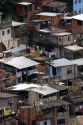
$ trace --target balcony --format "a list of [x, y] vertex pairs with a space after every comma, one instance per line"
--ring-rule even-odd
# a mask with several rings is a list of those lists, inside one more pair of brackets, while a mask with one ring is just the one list
[[68, 115], [68, 113], [66, 112], [61, 112], [57, 114], [58, 119], [62, 119], [67, 117]]
[[8, 22], [2, 22], [0, 25], [0, 29], [3, 29], [8, 28], [12, 26], [12, 22], [10, 21]]

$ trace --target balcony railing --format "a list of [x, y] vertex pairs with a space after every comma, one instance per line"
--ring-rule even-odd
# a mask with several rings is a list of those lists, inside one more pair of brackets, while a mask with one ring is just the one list
[[7, 28], [12, 26], [12, 22], [10, 21], [11, 22], [1, 23], [0, 25], [0, 29], [2, 29]]

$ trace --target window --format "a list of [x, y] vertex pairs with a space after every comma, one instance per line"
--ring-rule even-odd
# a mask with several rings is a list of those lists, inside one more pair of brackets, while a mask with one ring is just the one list
[[52, 93], [54, 94], [50, 94], [50, 97], [56, 96], [56, 93]]
[[57, 108], [57, 112], [65, 112], [65, 106], [61, 106]]
[[2, 31], [2, 36], [6, 35], [5, 34], [5, 31]]
[[79, 13], [81, 13], [81, 9], [79, 9]]
[[39, 99], [43, 98], [42, 97], [41, 93], [40, 95], [39, 93]]
[[25, 7], [25, 11], [27, 11], [28, 10], [26, 5]]
[[52, 74], [54, 75], [58, 74], [56, 72], [56, 68], [54, 66], [52, 69]]
[[81, 87], [81, 91], [83, 91], [83, 87]]
[[32, 125], [36, 125], [36, 121], [34, 120], [32, 120]]
[[76, 11], [75, 9], [74, 14], [77, 14], [77, 10]]
[[45, 120], [44, 125], [47, 125], [47, 121], [46, 122]]
[[20, 83], [22, 81], [20, 76], [18, 79], [18, 83]]
[[58, 121], [58, 125], [61, 124], [65, 124], [65, 119], [59, 119]]
[[70, 68], [67, 72], [67, 74], [71, 74], [72, 72], [72, 70]]
[[78, 25], [82, 25], [82, 21], [78, 20], [77, 23]]
[[32, 70], [35, 69], [35, 66], [31, 66], [33, 67], [29, 67], [28, 70]]
[[22, 6], [19, 6], [19, 10], [22, 10]]
[[29, 11], [33, 10], [32, 9], [32, 5], [29, 5]]
[[59, 39], [60, 43], [62, 40], [60, 37]]
[[75, 4], [77, 4], [77, 0], [75, 0]]
[[72, 40], [71, 39], [71, 37], [68, 37], [68, 41]]
[[12, 106], [13, 103], [11, 99], [9, 102], [8, 100], [8, 105], [11, 106]]
[[81, 0], [79, 0], [79, 3], [81, 3]]
[[8, 29], [7, 32], [7, 34], [10, 34], [10, 29]]

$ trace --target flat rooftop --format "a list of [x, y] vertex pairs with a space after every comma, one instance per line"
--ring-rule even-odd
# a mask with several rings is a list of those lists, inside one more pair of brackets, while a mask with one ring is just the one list
[[79, 15], [72, 16], [72, 19], [76, 19], [77, 20], [83, 21], [83, 14], [79, 14]]
[[69, 89], [69, 86], [63, 85], [51, 84], [49, 84], [49, 86], [60, 91], [64, 90]]
[[16, 94], [12, 94], [8, 93], [0, 92], [0, 98], [4, 98], [3, 99], [7, 98], [11, 98], [17, 96]]
[[73, 33], [66, 32], [62, 32], [60, 33], [56, 33], [50, 34], [53, 36], [62, 36], [71, 35]]
[[22, 25], [26, 24], [24, 23], [14, 21], [12, 21], [12, 26], [14, 27]]
[[28, 22], [31, 23], [40, 23], [46, 21], [52, 21], [48, 19], [49, 20], [44, 20], [38, 19], [40, 20], [32, 20]]
[[59, 92], [58, 91], [58, 90], [48, 86], [49, 85], [44, 85], [39, 88], [33, 88], [32, 91], [39, 93], [45, 96], [45, 95], [49, 95], [55, 93]]
[[79, 58], [81, 59], [76, 59], [72, 60], [71, 59], [72, 63], [79, 65], [77, 66], [83, 66], [83, 58]]
[[7, 88], [7, 89], [16, 91], [20, 91], [28, 89], [37, 88], [38, 87], [39, 89], [40, 86], [36, 84], [30, 83], [31, 84], [24, 83], [20, 83], [20, 84], [10, 87]]
[[81, 47], [77, 45], [73, 45], [71, 46], [67, 46], [63, 48], [73, 51], [78, 51], [83, 50], [83, 47]]
[[17, 4], [23, 5], [26, 6], [31, 4], [33, 3], [27, 2], [18, 2]]
[[67, 20], [71, 20], [73, 18], [70, 16], [65, 16], [61, 19]]
[[18, 91], [33, 91], [37, 93], [39, 93], [45, 96], [46, 95], [50, 95], [50, 94], [58, 92], [59, 91], [55, 89], [51, 87], [50, 87], [47, 85], [41, 85], [43, 86], [32, 83], [26, 84], [28, 83], [21, 83], [23, 84], [19, 84], [11, 87], [8, 87], [9, 90]]
[[41, 29], [37, 31], [45, 33], [50, 33], [49, 29]]
[[54, 107], [63, 106], [70, 104], [69, 103], [65, 101], [61, 100], [50, 100], [52, 101], [49, 100], [47, 101], [43, 101], [43, 106], [42, 104], [43, 109]]
[[65, 7], [67, 3], [63, 2], [55, 1], [56, 2], [52, 2], [50, 3], [45, 5], [45, 6], [54, 8], [59, 7]]
[[45, 28], [47, 29], [42, 29], [38, 30], [38, 32], [47, 33], [52, 33], [50, 34], [54, 33], [58, 33], [65, 32], [65, 30], [64, 29], [56, 28], [50, 28], [52, 29]]
[[10, 50], [12, 54], [24, 51], [26, 50], [26, 45], [21, 45], [21, 46], [11, 49]]
[[23, 69], [34, 66], [39, 65], [39, 63], [31, 59], [24, 57], [25, 56], [22, 56], [18, 57], [14, 57], [10, 58], [0, 59], [0, 62], [6, 65], [14, 67], [21, 70], [22, 69]]
[[58, 13], [46, 12], [42, 12], [38, 14], [35, 15], [42, 16], [53, 16], [51, 17], [61, 15], [63, 14]]

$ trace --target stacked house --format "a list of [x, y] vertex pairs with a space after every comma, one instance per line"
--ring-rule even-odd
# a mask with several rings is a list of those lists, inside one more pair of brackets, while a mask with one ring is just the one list
[[82, 34], [83, 28], [83, 13], [82, 15], [83, 10], [82, 5], [83, 7], [83, 0], [69, 0], [71, 1], [63, 0], [30, 0], [13, 0], [17, 14], [16, 21], [6, 22], [6, 23], [1, 19], [2, 13], [0, 13], [0, 125], [4, 124], [13, 125], [18, 123], [20, 125], [69, 125], [76, 123], [75, 119], [77, 119], [79, 115], [83, 115], [83, 32]]

